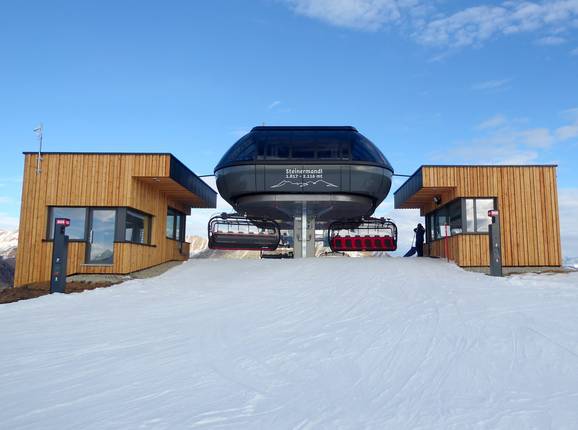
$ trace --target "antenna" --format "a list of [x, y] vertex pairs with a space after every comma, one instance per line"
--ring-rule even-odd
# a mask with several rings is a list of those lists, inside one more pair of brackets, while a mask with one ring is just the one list
[[33, 130], [37, 135], [39, 143], [39, 149], [37, 159], [37, 164], [36, 171], [37, 175], [41, 173], [42, 152], [43, 136], [43, 125], [41, 122], [38, 127], [37, 127]]

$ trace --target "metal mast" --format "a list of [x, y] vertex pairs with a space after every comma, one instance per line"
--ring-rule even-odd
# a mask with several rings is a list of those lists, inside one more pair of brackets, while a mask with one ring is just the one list
[[43, 125], [41, 122], [38, 127], [33, 130], [37, 135], [39, 143], [39, 149], [37, 159], [37, 164], [36, 171], [37, 175], [41, 173], [42, 150], [43, 138]]

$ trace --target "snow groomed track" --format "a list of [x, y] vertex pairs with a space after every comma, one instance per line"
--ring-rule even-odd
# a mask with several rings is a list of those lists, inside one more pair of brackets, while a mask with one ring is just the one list
[[497, 279], [465, 271], [441, 261], [425, 259], [377, 258], [329, 258], [300, 260], [192, 260], [159, 277], [72, 295], [56, 295], [0, 306], [0, 429], [14, 429], [509, 429], [578, 429], [578, 275], [528, 275]]

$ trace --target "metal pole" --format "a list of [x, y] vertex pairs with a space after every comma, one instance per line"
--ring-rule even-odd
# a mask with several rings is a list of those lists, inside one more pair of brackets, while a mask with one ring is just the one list
[[444, 244], [446, 260], [449, 262], [449, 255], [448, 236], [448, 226], [449, 225], [445, 224], [445, 235]]
[[37, 159], [37, 163], [36, 174], [40, 174], [41, 172], [42, 151], [43, 137], [43, 125], [44, 124], [40, 123], [39, 127], [35, 128], [33, 131], [37, 133], [39, 142], [39, 149]]
[[308, 257], [307, 256], [307, 217], [306, 202], [303, 202], [302, 205], [301, 233], [302, 239], [301, 243], [302, 251], [302, 258]]

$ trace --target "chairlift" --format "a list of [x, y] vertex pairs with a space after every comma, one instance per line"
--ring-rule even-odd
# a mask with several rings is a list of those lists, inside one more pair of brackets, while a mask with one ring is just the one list
[[239, 250], [272, 251], [278, 248], [280, 240], [280, 230], [278, 225], [274, 220], [258, 219], [249, 219], [239, 214], [233, 214], [221, 213], [223, 214], [213, 216], [209, 221], [208, 226], [208, 246], [210, 249], [227, 250]]
[[397, 228], [392, 220], [384, 218], [369, 218], [358, 221], [335, 222], [330, 225], [328, 231], [328, 237], [330, 248], [333, 252], [356, 251], [368, 251], [372, 252], [387, 251], [395, 251], [397, 248]]

